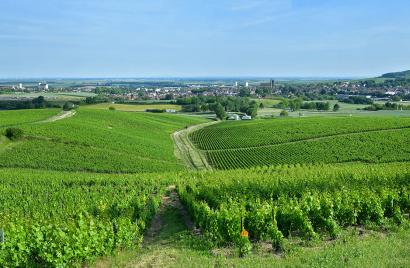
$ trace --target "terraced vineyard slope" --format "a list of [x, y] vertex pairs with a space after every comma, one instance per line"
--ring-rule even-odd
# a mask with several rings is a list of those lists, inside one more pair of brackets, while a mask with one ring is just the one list
[[410, 146], [408, 142], [410, 135], [410, 118], [364, 117], [351, 118], [347, 117], [334, 118], [307, 118], [264, 120], [249, 122], [228, 122], [203, 128], [190, 134], [190, 138], [197, 147], [205, 153], [210, 164], [214, 167], [220, 169], [242, 168], [255, 166], [303, 163], [331, 163], [360, 161], [361, 162], [381, 162], [404, 161], [410, 160]]
[[18, 126], [24, 130], [25, 135], [24, 139], [15, 143], [4, 150], [0, 151], [0, 167], [38, 168], [52, 170], [79, 171], [106, 172], [110, 173], [123, 172], [154, 172], [176, 170], [182, 170], [186, 167], [174, 157], [174, 146], [170, 135], [177, 130], [193, 124], [207, 122], [203, 118], [163, 114], [134, 113], [115, 111], [86, 109], [82, 108], [72, 117], [57, 121], [38, 124], [26, 124]]

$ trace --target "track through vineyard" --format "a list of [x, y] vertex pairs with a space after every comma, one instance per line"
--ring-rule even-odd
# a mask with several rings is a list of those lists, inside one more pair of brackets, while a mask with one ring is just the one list
[[41, 123], [46, 123], [53, 122], [61, 120], [72, 117], [73, 116], [77, 113], [76, 112], [75, 110], [71, 110], [69, 111], [63, 111], [56, 115], [49, 118], [45, 120], [40, 122]]
[[212, 121], [214, 122], [209, 122], [192, 126], [175, 132], [172, 136], [175, 146], [175, 156], [182, 161], [183, 161], [186, 166], [191, 169], [208, 170], [212, 169], [211, 165], [208, 163], [207, 159], [203, 153], [193, 144], [189, 138], [190, 134], [203, 128], [212, 125], [222, 121]]
[[103, 258], [96, 263], [95, 267], [101, 268], [117, 266], [126, 267], [152, 267], [173, 266], [174, 259], [165, 252], [174, 251], [184, 251], [179, 247], [180, 242], [179, 240], [181, 236], [195, 236], [192, 232], [194, 229], [194, 225], [186, 209], [182, 204], [177, 193], [174, 184], [167, 188], [166, 194], [162, 197], [160, 207], [151, 222], [150, 227], [144, 235], [144, 239], [141, 250], [136, 255], [124, 256], [118, 260], [107, 258]]

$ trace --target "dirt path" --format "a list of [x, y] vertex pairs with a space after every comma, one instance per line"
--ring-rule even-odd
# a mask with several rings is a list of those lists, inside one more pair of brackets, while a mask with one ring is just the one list
[[180, 220], [184, 227], [190, 230], [194, 230], [194, 225], [192, 221], [189, 216], [188, 212], [183, 205], [182, 205], [174, 186], [173, 185], [168, 187], [167, 194], [162, 197], [161, 205], [157, 213], [152, 220], [150, 228], [147, 231], [144, 236], [143, 247], [146, 247], [155, 242], [164, 238], [164, 233], [167, 234], [168, 232], [167, 228], [169, 228], [169, 219], [167, 219], [168, 214], [171, 210], [180, 216]]
[[220, 122], [218, 121], [211, 122], [195, 125], [182, 130], [176, 132], [171, 135], [174, 141], [175, 148], [174, 152], [176, 157], [185, 163], [185, 165], [191, 169], [208, 170], [212, 169], [211, 165], [208, 162], [204, 154], [198, 149], [195, 146], [191, 141], [188, 136], [192, 132], [200, 129]]
[[40, 122], [41, 123], [46, 123], [53, 122], [61, 120], [74, 116], [76, 113], [76, 111], [75, 110], [72, 110], [68, 111], [63, 111], [56, 115], [49, 118], [45, 120]]
[[166, 195], [162, 198], [162, 202], [158, 212], [152, 221], [150, 227], [145, 234], [141, 251], [138, 257], [124, 265], [126, 267], [162, 267], [171, 265], [175, 260], [171, 253], [181, 247], [181, 238], [183, 241], [185, 237], [193, 235], [194, 231], [194, 225], [186, 209], [181, 203], [174, 186], [170, 186], [167, 190]]

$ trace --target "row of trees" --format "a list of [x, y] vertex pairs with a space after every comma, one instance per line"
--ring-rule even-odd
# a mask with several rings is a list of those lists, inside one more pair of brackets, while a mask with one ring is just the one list
[[259, 104], [255, 101], [245, 97], [221, 97], [209, 96], [211, 97], [203, 96], [193, 96], [195, 97], [180, 98], [176, 100], [176, 103], [183, 106], [183, 111], [188, 112], [206, 112], [210, 111], [215, 112], [218, 118], [222, 120], [226, 118], [226, 112], [239, 112], [244, 113], [253, 117], [257, 115]]
[[364, 108], [364, 110], [372, 111], [385, 110], [410, 110], [410, 105], [406, 105], [394, 103], [388, 102], [384, 104], [381, 104], [375, 103], [369, 106]]
[[39, 96], [39, 97], [29, 100], [14, 100], [0, 101], [0, 110], [8, 110], [29, 109], [36, 109], [45, 108], [56, 107], [60, 107], [59, 105], [46, 101], [44, 97], [43, 96]]
[[[284, 99], [278, 104], [274, 106], [275, 108], [284, 109], [288, 109], [292, 111], [298, 111], [302, 109], [309, 110], [327, 111], [331, 110], [331, 104], [328, 102], [306, 102], [302, 99], [301, 98], [298, 98], [294, 99]], [[340, 109], [340, 105], [336, 103], [333, 107], [333, 111], [337, 111]]]

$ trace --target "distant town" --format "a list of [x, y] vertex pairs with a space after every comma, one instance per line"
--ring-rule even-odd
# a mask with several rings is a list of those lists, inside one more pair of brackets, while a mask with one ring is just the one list
[[297, 79], [290, 80], [278, 79], [183, 79], [111, 79], [51, 79], [47, 81], [18, 80], [0, 80], [0, 99], [7, 99], [22, 98], [21, 93], [59, 92], [80, 93], [87, 93], [105, 96], [115, 100], [131, 101], [144, 100], [168, 100], [196, 96], [231, 96], [263, 98], [269, 96], [275, 96], [288, 98], [299, 97], [307, 99], [345, 99], [351, 96], [362, 96], [379, 100], [409, 100], [410, 86], [410, 79], [407, 72], [386, 74], [376, 78], [360, 79], [307, 80]]

